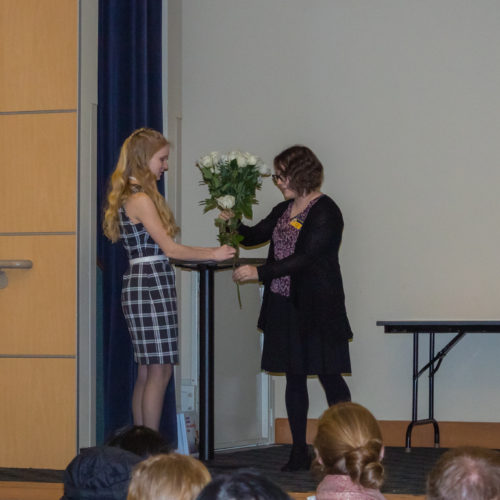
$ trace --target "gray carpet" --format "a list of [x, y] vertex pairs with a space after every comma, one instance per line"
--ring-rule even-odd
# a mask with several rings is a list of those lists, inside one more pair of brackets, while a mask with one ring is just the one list
[[[227, 473], [242, 468], [250, 468], [265, 475], [287, 491], [304, 492], [315, 491], [318, 481], [310, 471], [284, 472], [280, 470], [281, 466], [287, 462], [291, 445], [275, 445], [270, 447], [252, 448], [242, 450], [216, 453], [214, 460], [206, 463], [212, 475]], [[406, 453], [404, 448], [394, 447], [387, 447], [385, 452], [384, 463], [386, 478], [382, 489], [382, 493], [408, 494], [421, 495], [425, 493], [426, 476], [438, 458], [445, 450], [432, 448], [413, 448], [410, 453]]]

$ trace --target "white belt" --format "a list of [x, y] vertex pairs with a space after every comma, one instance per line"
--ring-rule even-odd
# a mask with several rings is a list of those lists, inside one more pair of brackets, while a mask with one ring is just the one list
[[130, 258], [129, 263], [130, 265], [139, 263], [150, 262], [161, 261], [166, 260], [166, 261], [170, 260], [164, 255], [156, 255], [154, 256], [149, 256], [131, 259]]

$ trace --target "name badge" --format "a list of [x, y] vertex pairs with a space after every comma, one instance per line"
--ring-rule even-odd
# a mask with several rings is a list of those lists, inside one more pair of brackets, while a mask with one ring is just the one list
[[298, 230], [300, 230], [303, 225], [303, 223], [304, 221], [297, 217], [295, 218], [294, 218], [290, 221], [290, 225], [291, 225]]

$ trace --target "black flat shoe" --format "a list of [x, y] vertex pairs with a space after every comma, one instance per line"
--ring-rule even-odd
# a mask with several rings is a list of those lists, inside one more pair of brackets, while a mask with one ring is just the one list
[[308, 444], [304, 445], [293, 445], [290, 455], [289, 460], [281, 469], [281, 471], [287, 471], [309, 470], [311, 466], [312, 458]]

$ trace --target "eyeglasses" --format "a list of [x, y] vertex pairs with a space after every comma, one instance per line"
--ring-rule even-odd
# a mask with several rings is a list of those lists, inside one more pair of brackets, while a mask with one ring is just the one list
[[279, 181], [277, 180], [284, 182], [284, 179], [282, 175], [278, 174], [274, 174], [270, 177], [272, 177], [273, 182], [277, 183]]

